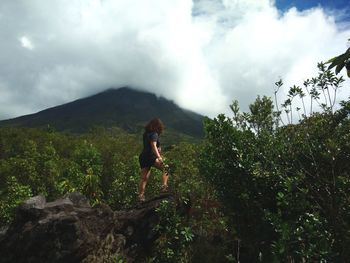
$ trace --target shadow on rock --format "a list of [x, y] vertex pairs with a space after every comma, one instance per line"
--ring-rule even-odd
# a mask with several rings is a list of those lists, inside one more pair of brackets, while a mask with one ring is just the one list
[[119, 258], [132, 263], [138, 255], [148, 249], [158, 237], [159, 233], [154, 230], [159, 221], [156, 211], [162, 200], [176, 201], [173, 194], [164, 194], [128, 210], [118, 211], [112, 211], [108, 205], [102, 204], [91, 207], [86, 197], [78, 193], [71, 193], [66, 196], [53, 202], [47, 202], [43, 196], [36, 196], [28, 200], [17, 208], [14, 222], [0, 236], [0, 256], [1, 262], [33, 262], [37, 263], [42, 262], [110, 262]]

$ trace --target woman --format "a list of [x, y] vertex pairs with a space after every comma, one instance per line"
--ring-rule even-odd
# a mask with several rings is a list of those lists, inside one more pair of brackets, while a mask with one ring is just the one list
[[164, 130], [164, 126], [159, 118], [155, 118], [150, 121], [145, 127], [145, 131], [143, 135], [143, 149], [139, 157], [139, 161], [141, 169], [140, 173], [139, 194], [139, 201], [143, 202], [145, 199], [144, 192], [145, 194], [145, 189], [150, 173], [151, 167], [153, 166], [163, 172], [161, 179], [162, 181], [162, 185], [161, 190], [166, 192], [167, 188], [168, 175], [165, 171], [163, 161], [161, 154], [161, 150], [160, 146], [159, 137]]

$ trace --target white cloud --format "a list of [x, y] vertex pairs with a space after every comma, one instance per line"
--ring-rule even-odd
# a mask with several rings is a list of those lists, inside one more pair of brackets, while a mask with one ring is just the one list
[[[79, 0], [75, 1], [63, 0], [42, 1], [38, 0], [6, 0], [0, 2], [0, 34], [2, 41], [0, 45], [0, 119], [33, 112], [98, 92], [110, 87], [128, 86], [150, 91], [174, 100], [183, 107], [213, 116], [221, 112], [228, 112], [228, 106], [232, 99], [238, 99], [244, 109], [259, 94], [273, 95], [273, 85], [280, 75], [285, 81], [287, 86], [303, 80], [316, 72], [316, 63], [343, 52], [350, 33], [348, 23], [337, 24], [337, 13], [326, 10], [320, 7], [301, 12], [293, 8], [282, 14], [275, 8], [274, 1], [262, 0], [193, 0], [150, 0], [146, 1], [128, 0]], [[349, 93], [344, 93], [340, 98], [345, 98]]]
[[227, 97], [237, 99], [243, 104], [243, 108], [247, 110], [247, 105], [254, 100], [257, 94], [273, 95], [273, 84], [280, 76], [284, 79], [287, 87], [293, 84], [301, 84], [302, 80], [316, 75], [316, 62], [325, 61], [335, 55], [344, 52], [345, 40], [350, 31], [340, 33], [332, 17], [328, 17], [322, 9], [318, 8], [299, 13], [294, 7], [281, 15], [272, 5], [265, 7], [263, 11], [254, 11], [245, 13], [240, 19], [238, 24], [225, 30], [225, 34], [218, 36], [209, 47], [209, 63], [218, 73], [221, 88], [225, 93]]
[[20, 44], [21, 42], [22, 47], [26, 48], [30, 50], [33, 50], [34, 48], [33, 44], [32, 43], [29, 39], [28, 37], [24, 36], [23, 36], [19, 38]]

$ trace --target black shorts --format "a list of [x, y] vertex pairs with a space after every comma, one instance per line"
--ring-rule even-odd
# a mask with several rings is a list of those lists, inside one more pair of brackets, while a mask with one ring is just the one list
[[141, 153], [139, 156], [139, 162], [141, 169], [144, 168], [148, 168], [154, 165], [155, 162], [157, 158], [154, 155], [145, 153]]

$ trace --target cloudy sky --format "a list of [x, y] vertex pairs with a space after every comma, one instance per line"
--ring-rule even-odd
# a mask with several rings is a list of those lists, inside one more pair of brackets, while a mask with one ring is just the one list
[[[347, 0], [307, 0], [192, 0], [0, 0], [0, 120], [34, 112], [96, 93], [111, 87], [128, 86], [152, 92], [173, 100], [181, 106], [212, 117], [219, 113], [227, 113], [232, 100], [237, 99], [245, 110], [258, 94], [273, 96], [274, 82], [281, 76], [287, 85], [301, 84], [304, 79], [315, 75], [317, 62], [324, 61], [345, 51], [350, 33], [350, 5]], [[348, 81], [337, 99], [346, 99], [350, 94], [350, 86]]]

